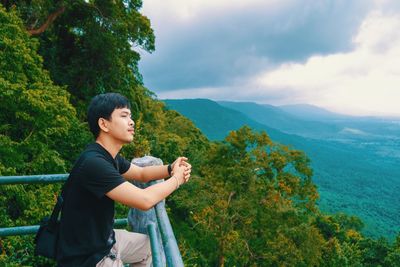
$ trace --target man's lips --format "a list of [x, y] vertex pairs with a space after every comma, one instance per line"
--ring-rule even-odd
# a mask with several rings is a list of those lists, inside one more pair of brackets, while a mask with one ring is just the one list
[[130, 130], [127, 131], [131, 133], [134, 134], [135, 133], [134, 129], [130, 129]]

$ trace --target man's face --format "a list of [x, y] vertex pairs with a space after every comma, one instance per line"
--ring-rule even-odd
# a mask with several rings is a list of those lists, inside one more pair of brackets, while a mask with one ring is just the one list
[[131, 117], [131, 113], [130, 109], [126, 108], [120, 108], [116, 109], [112, 112], [110, 120], [107, 121], [110, 136], [122, 143], [129, 143], [133, 141], [134, 131], [134, 122]]

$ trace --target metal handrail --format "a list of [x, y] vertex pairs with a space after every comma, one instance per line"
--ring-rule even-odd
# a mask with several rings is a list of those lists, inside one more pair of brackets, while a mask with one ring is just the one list
[[[179, 267], [184, 265], [170, 222], [166, 211], [164, 202], [162, 201], [155, 206], [155, 208], [158, 225], [165, 250], [165, 254], [168, 266], [175, 266]], [[50, 174], [48, 175], [11, 176], [0, 176], [0, 185], [13, 184], [45, 184], [63, 182], [67, 180], [69, 174]], [[23, 226], [0, 228], [0, 237], [16, 235], [25, 235], [34, 234], [39, 230], [39, 225], [34, 225], [32, 226]], [[155, 225], [150, 223], [147, 227], [150, 238], [153, 262], [153, 266], [162, 266], [159, 248], [155, 245], [157, 242], [157, 235]], [[127, 225], [128, 221], [126, 217], [122, 219], [116, 219], [114, 226], [122, 226]]]
[[69, 174], [50, 174], [48, 175], [40, 175], [18, 176], [0, 176], [0, 185], [13, 184], [29, 184], [54, 183], [63, 182], [67, 180]]
[[[13, 184], [40, 184], [44, 183], [45, 184], [63, 182], [68, 179], [69, 174], [52, 174], [48, 175], [40, 175], [18, 176], [0, 176], [0, 185]], [[0, 228], [0, 237], [10, 236], [17, 235], [25, 235], [36, 234], [40, 226], [38, 225], [33, 225], [31, 226], [18, 226], [14, 227]], [[123, 218], [119, 219], [116, 219], [113, 225], [117, 227], [122, 226], [127, 226], [128, 222], [127, 218]]]
[[[31, 226], [18, 226], [14, 227], [0, 228], [0, 237], [12, 236], [19, 235], [25, 235], [36, 234], [40, 226], [38, 225], [33, 225]], [[123, 218], [121, 219], [116, 219], [114, 223], [114, 226], [118, 227], [123, 226], [127, 226], [128, 222], [127, 218]]]

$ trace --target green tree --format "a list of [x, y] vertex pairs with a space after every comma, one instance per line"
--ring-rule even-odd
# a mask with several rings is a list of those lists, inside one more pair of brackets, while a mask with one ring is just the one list
[[384, 266], [389, 266], [391, 267], [400, 266], [400, 233], [399, 233], [396, 238], [395, 242], [394, 242], [390, 252], [389, 252], [384, 261]]
[[[201, 251], [202, 255], [197, 254], [201, 262], [205, 257], [210, 265], [227, 266], [243, 266], [247, 265], [266, 266], [278, 264], [290, 265], [294, 262], [300, 263], [304, 266], [317, 265], [322, 254], [319, 248], [323, 241], [318, 229], [311, 225], [309, 217], [316, 208], [315, 203], [318, 196], [315, 187], [311, 181], [311, 170], [304, 154], [272, 142], [266, 134], [252, 132], [250, 128], [244, 127], [236, 131], [231, 132], [224, 142], [213, 144], [208, 151], [208, 157], [199, 170], [201, 178], [195, 178], [187, 185], [187, 189], [172, 197], [176, 206], [173, 210], [190, 218], [185, 217], [189, 227], [196, 233], [189, 236], [186, 240], [191, 240], [196, 247], [186, 244], [185, 253], [196, 255], [195, 250]], [[190, 264], [199, 263], [194, 260]]]
[[148, 19], [137, 11], [142, 7], [142, 2], [137, 0], [127, 1], [120, 0], [72, 1], [16, 1], [5, 1], [9, 10], [15, 5], [24, 20], [26, 29], [32, 34], [39, 37], [40, 44], [40, 54], [44, 57], [46, 69], [50, 71], [52, 80], [59, 85], [66, 86], [72, 97], [72, 102], [78, 110], [78, 116], [83, 120], [88, 102], [95, 94], [113, 91], [122, 93], [130, 98], [134, 104], [134, 111], [140, 111], [140, 99], [142, 91], [139, 87], [142, 83], [142, 78], [138, 70], [138, 63], [141, 55], [132, 48], [137, 46], [149, 52], [154, 51], [154, 44], [155, 38]]
[[25, 173], [57, 172], [64, 171], [67, 166], [60, 155], [58, 148], [66, 136], [76, 136], [72, 130], [79, 131], [79, 123], [75, 116], [75, 110], [69, 102], [69, 94], [64, 88], [53, 85], [48, 73], [43, 68], [43, 59], [36, 53], [38, 42], [29, 37], [23, 26], [21, 21], [14, 12], [8, 13], [1, 7], [0, 50], [0, 100], [2, 104], [2, 111], [0, 115], [1, 129], [0, 134], [2, 143], [2, 164], [8, 171], [0, 170], [2, 174]]
[[[15, 11], [7, 12], [0, 5], [0, 101], [2, 105], [2, 111], [0, 115], [0, 175], [56, 173], [65, 173], [70, 165], [66, 152], [70, 152], [70, 157], [78, 152], [65, 141], [72, 140], [77, 145], [85, 139], [85, 131], [75, 116], [75, 110], [69, 102], [69, 93], [63, 88], [53, 84], [48, 73], [43, 68], [43, 59], [37, 54], [38, 42], [34, 39], [30, 38]], [[0, 209], [0, 216], [1, 226], [29, 225], [38, 222], [45, 214], [49, 212], [55, 200], [55, 194], [59, 189], [60, 185], [40, 186], [32, 185], [26, 186], [18, 185], [0, 187], [0, 206], [5, 208]], [[1, 240], [3, 252], [1, 258], [8, 258], [22, 265], [27, 264], [33, 264], [38, 261], [32, 258], [32, 237], [15, 237]]]
[[390, 246], [385, 238], [381, 238], [377, 240], [375, 240], [370, 238], [366, 238], [362, 240], [361, 240], [359, 245], [362, 252], [363, 264], [363, 266], [384, 266], [384, 261], [390, 250]]

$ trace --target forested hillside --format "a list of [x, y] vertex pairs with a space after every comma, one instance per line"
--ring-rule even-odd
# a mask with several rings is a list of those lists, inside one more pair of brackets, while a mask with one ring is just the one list
[[[390, 121], [386, 122], [381, 119], [355, 118], [346, 118], [342, 114], [343, 121], [325, 119], [322, 124], [318, 121], [308, 122], [297, 118], [302, 114], [299, 110], [296, 117], [286, 114], [277, 107], [270, 106], [265, 107], [254, 103], [226, 102], [219, 103], [206, 99], [181, 99], [177, 100], [163, 100], [169, 108], [177, 111], [191, 119], [200, 130], [208, 137], [213, 140], [223, 140], [229, 131], [235, 130], [246, 125], [257, 131], [266, 131], [271, 138], [275, 141], [305, 152], [310, 159], [310, 163], [313, 170], [313, 181], [317, 185], [320, 196], [318, 205], [321, 210], [329, 213], [336, 212], [343, 212], [360, 217], [365, 224], [362, 232], [368, 236], [376, 238], [383, 236], [393, 241], [400, 229], [400, 210], [397, 205], [400, 201], [400, 195], [396, 192], [400, 191], [400, 168], [397, 163], [399, 158], [397, 155], [399, 139], [394, 137], [394, 133], [400, 129], [397, 124]], [[360, 136], [356, 134], [343, 134], [342, 128], [360, 127], [371, 129]], [[379, 135], [368, 134], [376, 129], [380, 129]], [[383, 154], [384, 149], [388, 152]], [[325, 130], [331, 128], [330, 132]]]
[[[342, 214], [329, 215], [320, 213], [316, 205], [318, 193], [312, 179], [312, 169], [305, 153], [274, 143], [266, 132], [258, 133], [246, 127], [229, 133], [223, 142], [211, 142], [189, 120], [178, 113], [167, 109], [143, 83], [138, 67], [140, 56], [136, 49], [152, 52], [155, 48], [155, 39], [149, 19], [140, 14], [141, 1], [0, 1], [0, 176], [17, 175], [67, 173], [74, 160], [87, 143], [92, 141], [85, 120], [85, 110], [92, 96], [106, 92], [120, 92], [130, 99], [136, 126], [135, 141], [123, 149], [123, 155], [128, 158], [151, 154], [168, 163], [179, 155], [188, 155], [194, 170], [193, 178], [166, 202], [185, 264], [191, 266], [400, 266], [400, 235], [392, 245], [383, 239], [377, 240], [364, 237], [360, 232], [363, 223], [355, 217]], [[61, 185], [16, 185], [0, 187], [0, 227], [37, 224], [43, 216], [48, 215]], [[33, 236], [0, 238], [0, 266], [54, 266], [54, 262], [33, 255]], [[127, 209], [119, 206], [117, 217], [125, 217]]]

